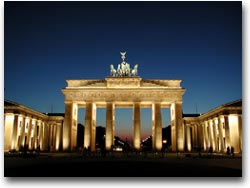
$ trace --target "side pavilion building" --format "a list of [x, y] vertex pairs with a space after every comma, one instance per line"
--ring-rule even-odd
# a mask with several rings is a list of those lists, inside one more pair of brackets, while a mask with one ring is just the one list
[[223, 153], [227, 151], [227, 149], [232, 149], [233, 147], [235, 153], [242, 153], [242, 98], [222, 105], [211, 110], [201, 115], [183, 115], [183, 121], [185, 129], [185, 150], [190, 151], [200, 149], [203, 151], [218, 152]]

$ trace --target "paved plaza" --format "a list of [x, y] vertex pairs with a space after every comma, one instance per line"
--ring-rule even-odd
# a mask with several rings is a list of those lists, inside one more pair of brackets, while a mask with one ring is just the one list
[[123, 153], [108, 153], [104, 156], [99, 153], [82, 155], [81, 153], [42, 153], [39, 155], [29, 155], [25, 156], [9, 154], [6, 154], [4, 160], [4, 176], [7, 177], [242, 177], [242, 156], [232, 156], [208, 154], [203, 154], [199, 155], [196, 153], [187, 154], [169, 153], [162, 154], [148, 153], [146, 157], [145, 154], [140, 154], [131, 153], [127, 154]]

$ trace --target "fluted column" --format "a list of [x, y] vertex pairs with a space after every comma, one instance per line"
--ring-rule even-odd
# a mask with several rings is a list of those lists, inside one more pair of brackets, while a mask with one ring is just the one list
[[213, 137], [214, 143], [214, 148], [215, 146], [214, 151], [218, 152], [218, 148], [217, 133], [217, 123], [215, 117], [212, 122], [213, 130], [214, 139]]
[[210, 145], [209, 132], [209, 130], [208, 121], [205, 121], [204, 125], [205, 135], [206, 140], [205, 138], [206, 144], [206, 149], [208, 152]]
[[191, 147], [197, 147], [197, 127], [198, 126], [194, 125], [192, 127], [192, 134], [193, 142], [193, 146]]
[[197, 143], [198, 141], [197, 145], [199, 148], [200, 149], [204, 148], [203, 147], [203, 138], [204, 136], [202, 126], [199, 122], [199, 124], [197, 124], [197, 136], [196, 134], [197, 138]]
[[213, 124], [212, 120], [209, 120], [208, 124], [209, 128], [209, 133], [210, 147], [212, 147], [213, 152], [215, 148], [214, 140], [213, 129]]
[[41, 121], [40, 120], [39, 133], [39, 142], [40, 148], [42, 151], [45, 150], [44, 135], [44, 131], [45, 127], [43, 122]]
[[108, 102], [106, 106], [106, 125], [105, 142], [105, 146], [106, 150], [110, 150], [113, 143], [114, 137], [114, 122], [115, 118], [114, 111], [114, 104], [110, 102]]
[[48, 124], [44, 122], [43, 123], [44, 130], [43, 137], [44, 150], [50, 151], [50, 139], [51, 141], [50, 134], [50, 128], [49, 124]]
[[48, 126], [49, 138], [49, 145], [50, 151], [53, 151], [53, 135], [54, 127], [53, 129], [54, 125], [53, 124], [49, 124]]
[[71, 143], [70, 144], [71, 140], [71, 128], [73, 112], [73, 104], [71, 103], [65, 103], [65, 113], [63, 129], [63, 150], [65, 151], [70, 149]]
[[93, 103], [93, 112], [92, 119], [91, 134], [91, 151], [95, 151], [96, 143], [96, 105], [97, 104]]
[[18, 117], [19, 119], [18, 114], [15, 114], [14, 124], [13, 128], [12, 143], [12, 149], [18, 150], [16, 149], [18, 149], [17, 147], [17, 143], [18, 139], [17, 141], [18, 137]]
[[14, 150], [14, 149], [17, 150], [17, 145], [18, 131], [18, 117], [19, 119], [18, 114], [15, 114], [14, 117], [13, 131], [12, 136], [12, 140], [11, 149]]
[[190, 152], [192, 148], [191, 147], [191, 137], [190, 133], [191, 135], [190, 131], [190, 127], [188, 125], [186, 128], [186, 138], [187, 146], [187, 150]]
[[140, 109], [140, 105], [139, 103], [135, 103], [134, 105], [133, 116], [133, 125], [134, 137], [133, 144], [134, 148], [139, 150], [140, 149], [141, 133], [141, 126]]
[[13, 132], [14, 122], [14, 118], [15, 118], [14, 114], [4, 114], [4, 151], [7, 151], [11, 150], [12, 142]]
[[230, 140], [230, 131], [228, 119], [228, 116], [224, 116], [224, 120], [225, 130], [225, 136], [226, 148], [229, 147], [231, 147]]
[[234, 149], [234, 152], [238, 153], [239, 151], [240, 153], [239, 144], [240, 146], [239, 141], [239, 125], [238, 116], [236, 114], [232, 114], [228, 117], [230, 132], [230, 143], [231, 147], [235, 148]]
[[155, 144], [155, 104], [152, 104], [152, 149], [155, 150], [156, 149]]
[[38, 133], [38, 139], [39, 137], [38, 141], [38, 145], [42, 151], [43, 145], [43, 125], [41, 120], [40, 119], [38, 123], [39, 127], [38, 125], [39, 128]]
[[201, 125], [203, 136], [202, 143], [201, 141], [203, 149], [205, 152], [207, 148], [206, 141], [206, 134], [205, 129], [205, 125], [202, 121]]
[[160, 103], [155, 103], [155, 132], [154, 130], [155, 136], [155, 148], [157, 151], [161, 151], [162, 147], [162, 123], [161, 108]]
[[36, 124], [34, 124], [33, 137], [32, 149], [37, 149], [37, 135], [38, 137], [37, 132], [38, 121], [36, 119], [34, 123]]
[[62, 125], [57, 125], [56, 128], [57, 126], [56, 131], [56, 135], [55, 146], [55, 150], [58, 151], [59, 151], [61, 144], [61, 129]]
[[171, 128], [172, 146], [172, 150], [175, 151], [184, 151], [184, 129], [182, 121], [182, 102], [171, 103]]
[[238, 115], [238, 122], [239, 136], [239, 152], [242, 152], [242, 115]]
[[77, 145], [77, 125], [78, 109], [78, 105], [75, 103], [65, 103], [65, 113], [63, 129], [63, 143], [62, 141], [64, 151], [69, 150], [73, 150]]
[[86, 102], [85, 120], [84, 135], [84, 147], [89, 148], [90, 148], [91, 151], [94, 151], [95, 149], [95, 137], [96, 119], [96, 105], [92, 103], [88, 102], [87, 104]]
[[219, 148], [220, 146], [220, 152], [224, 152], [224, 148], [225, 150], [224, 146], [223, 131], [223, 125], [221, 121], [221, 117], [218, 118], [218, 123], [219, 137], [220, 143]]
[[70, 138], [71, 138], [70, 144], [70, 148], [71, 150], [76, 149], [77, 145], [77, 130], [78, 114], [78, 105], [77, 103], [73, 103], [72, 110], [72, 114], [71, 129], [71, 134]]
[[22, 120], [21, 124], [22, 122], [21, 127], [20, 136], [21, 140], [20, 138], [20, 143], [19, 147], [24, 147], [25, 142], [24, 144], [25, 138], [25, 130], [26, 122], [26, 118], [24, 115]]
[[30, 117], [30, 119], [28, 127], [27, 140], [27, 144], [30, 150], [31, 149], [32, 149], [31, 137], [31, 133], [33, 128], [33, 121]]
[[53, 149], [56, 150], [56, 146], [57, 134], [57, 130], [58, 126], [56, 123], [54, 126], [53, 142]]

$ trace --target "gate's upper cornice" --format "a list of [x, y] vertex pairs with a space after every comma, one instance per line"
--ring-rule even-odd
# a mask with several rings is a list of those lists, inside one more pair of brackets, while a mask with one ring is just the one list
[[144, 80], [140, 77], [136, 76], [138, 77], [106, 77], [105, 80], [66, 80], [67, 84], [66, 88], [64, 89], [75, 89], [86, 88], [84, 89], [91, 88], [89, 89], [98, 88], [104, 88], [102, 89], [109, 88], [144, 88], [142, 89], [149, 88], [160, 88], [164, 89], [168, 88], [171, 89], [178, 88], [178, 89], [182, 88], [180, 84], [182, 80], [158, 80], [160, 79], [152, 80]]

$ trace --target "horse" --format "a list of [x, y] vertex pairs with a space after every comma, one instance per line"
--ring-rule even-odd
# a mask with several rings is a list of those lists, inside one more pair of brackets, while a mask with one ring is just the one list
[[110, 73], [113, 77], [116, 76], [116, 71], [112, 63], [110, 66]]
[[131, 72], [132, 77], [133, 76], [136, 76], [137, 74], [138, 65], [137, 63], [134, 67], [134, 68]]
[[122, 76], [122, 73], [121, 66], [122, 65], [118, 64], [117, 73], [118, 76]]
[[130, 65], [124, 61], [121, 63], [122, 76], [130, 76]]

